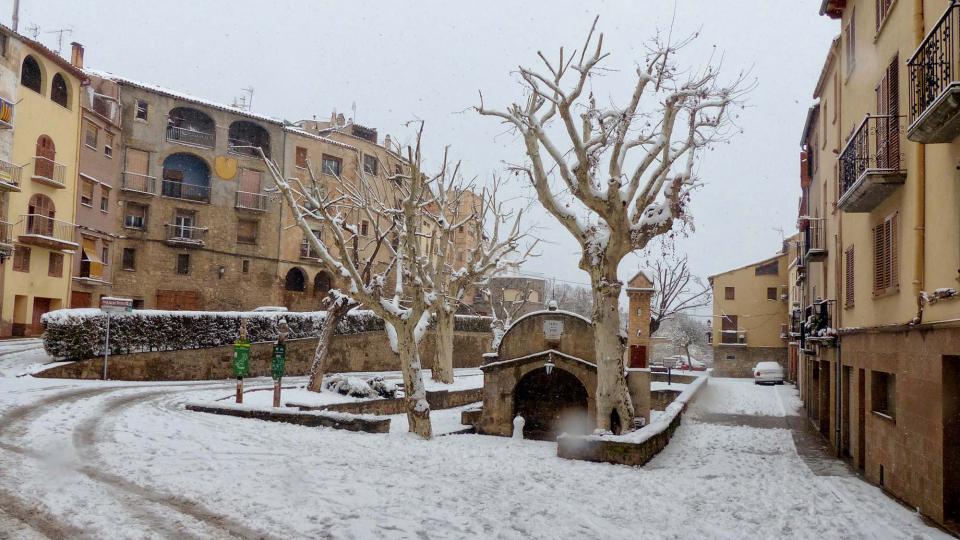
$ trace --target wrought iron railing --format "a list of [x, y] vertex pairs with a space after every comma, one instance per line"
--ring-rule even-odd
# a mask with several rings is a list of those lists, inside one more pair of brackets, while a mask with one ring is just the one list
[[238, 191], [236, 194], [236, 208], [262, 211], [266, 211], [267, 201], [267, 195], [260, 193]]
[[212, 148], [215, 146], [215, 133], [174, 126], [167, 126], [166, 135], [166, 140], [174, 142], [178, 142], [191, 145]]
[[183, 225], [174, 223], [166, 224], [168, 241], [190, 243], [202, 243], [204, 239], [208, 228]]
[[910, 87], [909, 94], [909, 120], [911, 124], [918, 118], [953, 84], [958, 81], [958, 67], [958, 49], [960, 42], [957, 32], [960, 28], [960, 3], [953, 0], [907, 63]]
[[161, 194], [166, 197], [181, 199], [199, 202], [209, 202], [210, 198], [210, 187], [184, 183], [182, 182], [167, 180], [163, 180]]
[[804, 233], [805, 253], [820, 253], [824, 252], [826, 248], [824, 234], [824, 218], [808, 218], [808, 225]]
[[746, 344], [747, 341], [746, 330], [721, 330], [721, 344]]
[[22, 167], [13, 164], [2, 160], [0, 160], [0, 182], [15, 187], [19, 187], [21, 176]]
[[902, 149], [902, 127], [901, 116], [879, 115], [872, 116], [868, 114], [851, 137], [842, 151], [839, 158], [840, 166], [841, 199], [867, 171], [885, 172], [901, 171], [903, 168]]
[[127, 171], [124, 171], [121, 189], [129, 191], [151, 194], [155, 194], [156, 190], [156, 177]]
[[0, 244], [12, 244], [13, 242], [12, 233], [13, 235], [13, 223], [4, 220], [0, 220]]
[[40, 156], [34, 156], [34, 168], [33, 177], [58, 185], [60, 187], [65, 187], [65, 183], [66, 169], [65, 165], [56, 162], [48, 158]]
[[26, 214], [20, 216], [18, 232], [18, 236], [38, 236], [53, 240], [69, 243], [73, 243], [74, 239], [75, 224], [58, 220], [41, 214]]
[[831, 300], [821, 300], [815, 302], [804, 309], [803, 329], [802, 333], [806, 339], [813, 339], [817, 340], [826, 339], [832, 339], [835, 335], [833, 324], [834, 322], [834, 309], [835, 301]]

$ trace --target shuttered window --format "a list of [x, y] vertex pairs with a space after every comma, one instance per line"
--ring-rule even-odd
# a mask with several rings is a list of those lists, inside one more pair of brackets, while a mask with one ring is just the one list
[[845, 283], [845, 306], [849, 308], [854, 306], [855, 292], [855, 274], [854, 257], [855, 255], [854, 246], [850, 246], [845, 251], [844, 261]]
[[895, 0], [876, 0], [876, 30], [879, 31], [885, 20]]
[[63, 268], [64, 256], [62, 253], [50, 252], [48, 262], [48, 276], [53, 277], [63, 277]]
[[900, 169], [899, 87], [899, 64], [898, 57], [896, 55], [888, 66], [875, 90], [876, 94], [877, 125], [876, 144], [877, 148], [876, 167], [880, 169]]
[[894, 213], [873, 228], [874, 268], [874, 295], [880, 295], [895, 291], [899, 285], [898, 237], [899, 219], [898, 213]]

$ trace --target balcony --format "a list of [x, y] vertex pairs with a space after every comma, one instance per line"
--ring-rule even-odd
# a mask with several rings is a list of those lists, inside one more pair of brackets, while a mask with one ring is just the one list
[[744, 330], [721, 330], [721, 339], [720, 343], [723, 345], [747, 345], [747, 332]]
[[4, 99], [0, 98], [0, 129], [13, 129], [13, 122], [14, 104]]
[[239, 209], [262, 212], [266, 211], [267, 201], [267, 195], [260, 193], [238, 191], [236, 194], [236, 208]]
[[190, 226], [172, 223], [166, 223], [166, 244], [179, 247], [203, 247], [205, 244], [205, 239], [207, 228]]
[[55, 188], [64, 189], [65, 187], [66, 166], [48, 158], [39, 156], [34, 156], [34, 167], [32, 180], [48, 185]]
[[215, 144], [215, 136], [213, 132], [209, 132], [197, 130], [185, 127], [168, 126], [166, 130], [166, 141], [175, 142], [192, 146], [208, 148], [214, 148]]
[[814, 262], [822, 261], [826, 258], [827, 250], [825, 241], [824, 218], [808, 218], [807, 223], [807, 227], [804, 232], [804, 237], [805, 259]]
[[806, 344], [810, 342], [828, 346], [834, 345], [836, 338], [836, 332], [833, 326], [835, 300], [820, 300], [806, 307], [803, 312], [803, 320], [801, 326], [801, 348], [806, 348]]
[[108, 120], [115, 125], [120, 125], [119, 112], [120, 108], [117, 100], [110, 96], [94, 93], [92, 96], [91, 106], [93, 111], [102, 117]]
[[171, 180], [162, 180], [162, 196], [172, 198], [196, 202], [209, 203], [210, 199], [210, 187], [185, 183]]
[[124, 171], [121, 187], [123, 191], [152, 195], [156, 194], [156, 177], [127, 171]]
[[789, 337], [794, 338], [799, 338], [802, 333], [803, 311], [798, 307], [791, 310], [790, 314], [789, 331]]
[[957, 53], [960, 46], [960, 5], [954, 0], [935, 24], [907, 63], [909, 82], [909, 100], [910, 124], [906, 134], [910, 140], [922, 143], [950, 143], [960, 132], [960, 77]]
[[0, 220], [0, 260], [11, 256], [14, 248], [12, 234], [13, 224], [6, 221]]
[[22, 167], [17, 166], [5, 161], [0, 160], [0, 192], [7, 191], [17, 192], [21, 191], [20, 182]]
[[867, 115], [847, 143], [840, 155], [840, 172], [841, 194], [837, 205], [842, 211], [850, 213], [868, 212], [874, 209], [904, 182], [906, 178], [905, 163], [901, 152], [902, 140], [901, 117], [884, 115], [873, 116]]
[[61, 221], [39, 214], [27, 214], [21, 216], [17, 228], [17, 242], [57, 250], [70, 250], [78, 248], [78, 244], [74, 242], [75, 224]]

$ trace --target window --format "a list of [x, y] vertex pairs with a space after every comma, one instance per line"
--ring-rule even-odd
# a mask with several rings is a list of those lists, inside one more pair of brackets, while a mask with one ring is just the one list
[[249, 273], [250, 265], [250, 260], [246, 259], [242, 259], [242, 273]]
[[112, 158], [114, 137], [114, 134], [110, 133], [105, 133], [104, 155], [109, 158]]
[[0, 34], [0, 56], [7, 57], [7, 38], [6, 34]]
[[854, 303], [855, 295], [854, 246], [850, 246], [845, 251], [844, 255], [845, 291], [844, 300], [845, 298], [845, 307], [853, 307]]
[[63, 277], [63, 268], [64, 254], [57, 252], [49, 252], [48, 271], [48, 276], [53, 277]]
[[17, 246], [14, 251], [13, 268], [14, 271], [23, 272], [30, 272], [30, 264], [31, 250], [29, 247], [21, 246]]
[[894, 291], [899, 287], [898, 264], [898, 213], [894, 213], [873, 228], [874, 266], [874, 295], [882, 295]]
[[735, 298], [735, 287], [725, 287], [724, 293], [725, 295], [725, 299], [728, 300], [734, 300]]
[[42, 93], [42, 74], [40, 66], [35, 58], [27, 55], [22, 64], [20, 81], [22, 85], [38, 93]]
[[888, 15], [895, 0], [876, 0], [876, 30], [879, 32]]
[[307, 168], [308, 153], [306, 148], [297, 146], [295, 152], [295, 163], [296, 167]]
[[770, 300], [777, 300], [778, 296], [777, 294], [778, 290], [776, 287], [768, 287], [767, 290], [767, 299]]
[[147, 207], [143, 205], [135, 203], [127, 202], [125, 204], [124, 227], [134, 229], [144, 230], [147, 216]]
[[138, 99], [136, 102], [136, 110], [135, 117], [137, 120], [146, 121], [148, 120], [148, 112], [149, 108], [148, 103], [144, 100]]
[[855, 41], [856, 37], [855, 26], [856, 15], [855, 8], [850, 9], [850, 16], [848, 20], [848, 23], [844, 31], [845, 49], [846, 71], [848, 75], [852, 72], [855, 66]]
[[85, 145], [93, 149], [97, 148], [99, 129], [97, 126], [90, 122], [86, 122], [85, 129], [85, 137], [84, 141]]
[[58, 73], [53, 76], [51, 86], [51, 92], [50, 96], [52, 101], [66, 108], [69, 108], [69, 98], [68, 85], [62, 74]]
[[92, 207], [94, 194], [94, 182], [87, 179], [81, 179], [80, 194], [80, 203], [86, 206]]
[[342, 164], [342, 160], [339, 158], [327, 155], [323, 155], [322, 162], [322, 173], [334, 176], [338, 176], [341, 174]]
[[103, 241], [101, 249], [101, 260], [104, 266], [108, 266], [110, 263], [110, 246], [109, 242]]
[[101, 189], [100, 208], [101, 212], [108, 213], [109, 211], [109, 202], [110, 188], [103, 185], [101, 185]]
[[369, 155], [363, 154], [363, 166], [364, 172], [368, 174], [375, 175], [378, 173], [378, 161], [376, 156]]
[[123, 270], [131, 271], [135, 271], [136, 267], [136, 250], [133, 248], [128, 248], [124, 247], [122, 251], [122, 266]]
[[896, 394], [896, 378], [895, 374], [877, 371], [871, 371], [871, 410], [882, 415], [892, 418], [895, 418]]
[[144, 309], [144, 300], [141, 298], [134, 298], [133, 301], [133, 309], [137, 310]]
[[185, 275], [190, 273], [190, 254], [178, 254], [176, 261], [176, 273], [180, 275]]
[[898, 55], [895, 56], [885, 70], [883, 76], [875, 89], [876, 99], [877, 120], [876, 129], [876, 163], [877, 168], [900, 169], [899, 91], [899, 64]]
[[770, 262], [756, 267], [755, 270], [755, 276], [768, 275], [778, 275], [779, 269], [779, 262], [775, 260]]
[[257, 238], [258, 222], [251, 220], [238, 220], [237, 237], [237, 243], [254, 244], [257, 242]]
[[369, 231], [369, 225], [368, 221], [364, 220], [361, 221], [360, 231], [360, 235], [365, 236], [367, 236]]

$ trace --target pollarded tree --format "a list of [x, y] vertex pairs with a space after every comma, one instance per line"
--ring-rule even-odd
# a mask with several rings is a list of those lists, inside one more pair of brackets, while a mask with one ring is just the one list
[[698, 277], [690, 273], [686, 255], [681, 257], [669, 256], [654, 259], [647, 265], [653, 279], [654, 294], [651, 302], [650, 319], [650, 334], [656, 332], [660, 327], [663, 321], [685, 311], [710, 305], [712, 296], [711, 288]]
[[[477, 194], [473, 188], [463, 182], [457, 164], [450, 175], [440, 174], [436, 186], [436, 204], [427, 209], [425, 214], [432, 225], [429, 243], [433, 256], [427, 270], [436, 289], [436, 301], [432, 309], [434, 313], [437, 344], [433, 372], [433, 379], [448, 384], [453, 383], [453, 351], [455, 315], [467, 292], [490, 278], [517, 267], [529, 257], [537, 241], [531, 241], [525, 249], [520, 245], [529, 235], [521, 229], [522, 211], [512, 212], [497, 198], [499, 179], [494, 177], [492, 185]], [[476, 246], [465, 254], [463, 262], [454, 261], [454, 234], [468, 234], [477, 240]]]
[[[422, 377], [419, 345], [429, 325], [431, 307], [435, 302], [435, 291], [427, 268], [429, 256], [421, 236], [424, 212], [436, 201], [431, 186], [437, 179], [421, 169], [422, 123], [414, 146], [406, 148], [406, 168], [388, 175], [369, 174], [360, 166], [353, 177], [339, 176], [336, 191], [328, 191], [317, 179], [311, 163], [307, 162], [310, 180], [306, 185], [298, 179], [286, 180], [276, 163], [263, 156], [277, 187], [309, 244], [325, 267], [350, 285], [345, 294], [384, 320], [393, 351], [398, 357], [403, 377], [409, 430], [427, 439], [432, 436], [430, 410]], [[360, 265], [356, 239], [364, 235], [343, 216], [363, 216], [370, 227], [367, 233], [373, 243], [368, 264]], [[318, 238], [308, 219], [318, 222], [327, 233], [326, 239], [332, 250]]]
[[506, 332], [520, 313], [526, 306], [533, 291], [532, 286], [522, 290], [511, 300], [506, 299], [503, 287], [498, 291], [493, 291], [488, 282], [485, 287], [481, 289], [490, 306], [492, 340], [490, 350], [496, 352]]
[[538, 51], [543, 68], [520, 67], [518, 72], [527, 97], [503, 110], [487, 108], [481, 96], [478, 114], [499, 118], [521, 135], [527, 162], [513, 170], [528, 179], [543, 207], [565, 227], [581, 245], [580, 268], [590, 274], [598, 381], [596, 410], [598, 430], [617, 432], [632, 427], [634, 412], [625, 380], [624, 344], [621, 340], [618, 301], [623, 285], [618, 276], [618, 266], [625, 256], [646, 247], [651, 240], [672, 230], [675, 222], [689, 223], [688, 199], [695, 186], [694, 169], [700, 151], [727, 137], [729, 111], [743, 91], [741, 77], [730, 86], [720, 86], [717, 70], [711, 65], [699, 70], [681, 69], [674, 60], [679, 47], [655, 39], [645, 62], [636, 69], [636, 81], [631, 94], [622, 105], [599, 105], [592, 91], [585, 93], [588, 81], [603, 68], [601, 64], [608, 56], [603, 47], [603, 34], [596, 35], [596, 18], [581, 52], [567, 55], [562, 47], [554, 62]]
[[702, 345], [706, 342], [707, 327], [703, 324], [688, 315], [683, 313], [678, 313], [674, 318], [671, 325], [669, 333], [669, 338], [674, 346], [682, 348], [686, 354], [688, 366], [692, 367], [690, 352], [690, 347]]

